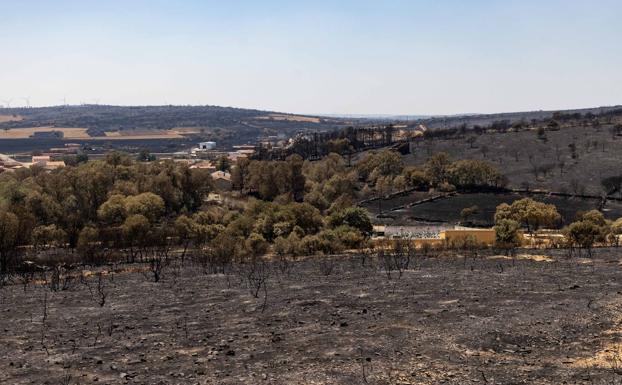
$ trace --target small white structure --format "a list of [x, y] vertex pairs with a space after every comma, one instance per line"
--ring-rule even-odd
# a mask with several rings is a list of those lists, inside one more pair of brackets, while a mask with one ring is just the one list
[[216, 142], [210, 141], [206, 142], [200, 142], [199, 145], [199, 149], [202, 150], [214, 150], [216, 147]]

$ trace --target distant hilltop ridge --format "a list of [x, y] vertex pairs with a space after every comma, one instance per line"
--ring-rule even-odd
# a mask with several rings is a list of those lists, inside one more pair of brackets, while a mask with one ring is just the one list
[[[34, 128], [48, 128], [81, 129], [80, 134], [87, 138], [102, 137], [118, 138], [127, 135], [149, 135], [152, 131], [170, 130], [170, 136], [182, 136], [188, 134], [195, 134], [221, 141], [227, 140], [227, 135], [253, 140], [261, 136], [281, 134], [292, 135], [301, 131], [321, 131], [338, 129], [343, 127], [378, 123], [402, 122], [406, 121], [424, 123], [429, 128], [437, 128], [463, 124], [472, 125], [483, 125], [495, 121], [506, 120], [512, 122], [521, 120], [542, 119], [552, 118], [555, 113], [572, 114], [600, 114], [622, 108], [617, 106], [562, 110], [512, 112], [489, 114], [466, 114], [439, 116], [421, 115], [359, 114], [320, 114], [308, 115], [219, 106], [176, 106], [172, 105], [154, 106], [119, 106], [86, 104], [77, 105], [25, 108], [0, 108], [0, 129], [9, 132], [14, 129], [21, 129], [25, 132]], [[8, 139], [4, 135], [0, 139]]]
[[479, 118], [483, 117], [503, 119], [524, 118], [535, 116], [539, 118], [547, 117], [551, 117], [556, 113], [570, 114], [575, 113], [579, 113], [583, 114], [588, 113], [598, 114], [609, 111], [621, 109], [622, 105], [616, 105], [612, 106], [591, 107], [575, 109], [549, 110], [517, 111], [490, 113], [468, 113], [446, 114], [348, 114], [340, 114], [336, 113], [326, 114], [316, 114], [320, 116], [339, 118], [364, 119], [405, 121], [420, 121], [442, 119], [450, 120], [451, 119], [460, 119]]
[[299, 131], [316, 130], [332, 130], [358, 123], [350, 119], [345, 119], [294, 114], [219, 106], [112, 106], [106, 105], [81, 105], [77, 106], [61, 106], [26, 108], [0, 108], [0, 139], [25, 139], [30, 137], [27, 133], [45, 128], [48, 132], [56, 129], [60, 131], [74, 129], [64, 138], [97, 138], [122, 139], [126, 136], [149, 136], [156, 132], [169, 132], [171, 139], [179, 139], [186, 136], [193, 135], [224, 142], [230, 139], [253, 141], [262, 136], [279, 134], [292, 135]]

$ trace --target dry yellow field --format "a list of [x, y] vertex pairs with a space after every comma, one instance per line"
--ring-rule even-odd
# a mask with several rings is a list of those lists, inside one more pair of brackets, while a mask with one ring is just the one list
[[206, 131], [209, 129], [206, 127], [176, 127], [171, 130], [172, 131], [179, 133], [177, 134], [183, 135], [192, 134], [196, 134], [201, 133], [202, 129]]
[[0, 114], [0, 123], [10, 122], [15, 121], [22, 121], [23, 119], [23, 117], [19, 115], [4, 115]]
[[257, 119], [265, 120], [288, 121], [299, 122], [316, 123], [320, 123], [320, 119], [315, 117], [310, 117], [293, 115], [271, 114], [271, 115], [258, 117]]
[[0, 139], [26, 139], [32, 136], [36, 132], [42, 132], [61, 131], [64, 135], [64, 139], [89, 139], [90, 137], [87, 132], [87, 128], [70, 128], [45, 126], [47, 127], [16, 128], [7, 130], [0, 130]]
[[159, 131], [153, 130], [155, 131], [125, 131], [121, 132], [117, 131], [106, 131], [105, 136], [101, 137], [92, 137], [89, 139], [100, 140], [135, 140], [158, 139], [179, 139], [184, 137], [180, 133], [174, 130], [163, 130]]
[[183, 134], [187, 134], [192, 133], [190, 129], [171, 130], [133, 131], [126, 131], [122, 132], [116, 131], [109, 131], [105, 132], [105, 136], [91, 137], [87, 132], [87, 128], [79, 128], [57, 127], [46, 126], [44, 127], [39, 127], [17, 128], [5, 130], [0, 129], [0, 139], [25, 139], [29, 138], [36, 132], [42, 132], [61, 131], [64, 135], [63, 139], [116, 140], [136, 140], [159, 139], [178, 139], [183, 138]]

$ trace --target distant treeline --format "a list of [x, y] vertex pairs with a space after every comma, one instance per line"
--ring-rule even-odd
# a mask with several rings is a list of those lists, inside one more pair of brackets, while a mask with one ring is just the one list
[[[390, 124], [383, 126], [357, 127], [350, 126], [343, 129], [321, 132], [299, 134], [292, 139], [290, 144], [284, 147], [277, 147], [273, 148], [266, 146], [259, 146], [255, 158], [263, 160], [282, 160], [292, 155], [298, 155], [305, 159], [319, 159], [331, 153], [335, 153], [345, 156], [365, 150], [390, 146], [396, 144], [395, 135], [396, 128]], [[405, 150], [400, 151], [403, 153], [408, 152], [408, 146]]]
[[254, 139], [260, 136], [281, 133], [292, 135], [297, 131], [315, 129], [327, 130], [345, 126], [349, 120], [335, 118], [319, 119], [317, 123], [310, 121], [297, 121], [293, 124], [287, 120], [269, 119], [272, 112], [248, 109], [214, 106], [115, 106], [88, 104], [76, 106], [63, 106], [32, 108], [0, 108], [0, 115], [15, 115], [23, 119], [0, 123], [0, 129], [47, 126], [87, 128], [90, 136], [103, 136], [105, 131], [144, 130], [166, 130], [178, 127], [191, 127], [204, 128], [207, 134], [222, 136], [221, 132], [230, 132], [245, 140]]
[[465, 122], [444, 128], [429, 129], [424, 132], [424, 138], [429, 139], [445, 139], [463, 137], [469, 134], [473, 134], [480, 135], [487, 132], [496, 132], [500, 133], [509, 132], [514, 132], [527, 129], [554, 130], [558, 130], [564, 124], [576, 124], [586, 126], [599, 126], [605, 124], [613, 124], [612, 129], [612, 134], [622, 132], [622, 126], [616, 123], [614, 117], [622, 117], [622, 108], [606, 109], [598, 114], [595, 114], [589, 111], [584, 114], [580, 112], [554, 112], [550, 118], [538, 119], [533, 118], [529, 120], [525, 119], [518, 119], [514, 120], [508, 119], [495, 120], [486, 125], [476, 124], [469, 125]]

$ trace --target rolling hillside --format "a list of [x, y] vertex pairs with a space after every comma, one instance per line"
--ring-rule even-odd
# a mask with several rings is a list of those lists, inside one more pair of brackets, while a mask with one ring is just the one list
[[36, 108], [8, 108], [0, 109], [0, 129], [4, 130], [6, 139], [24, 137], [10, 131], [18, 129], [22, 132], [26, 130], [36, 131], [40, 127], [78, 128], [86, 130], [86, 138], [116, 137], [130, 135], [156, 135], [158, 130], [170, 137], [170, 130], [183, 134], [208, 136], [223, 140], [232, 137], [240, 141], [253, 140], [260, 136], [283, 134], [290, 135], [301, 130], [324, 130], [338, 128], [353, 123], [351, 119], [328, 118], [312, 116], [304, 116], [247, 109], [212, 106], [134, 106], [130, 107], [97, 105], [83, 105], [79, 106], [63, 106]]

